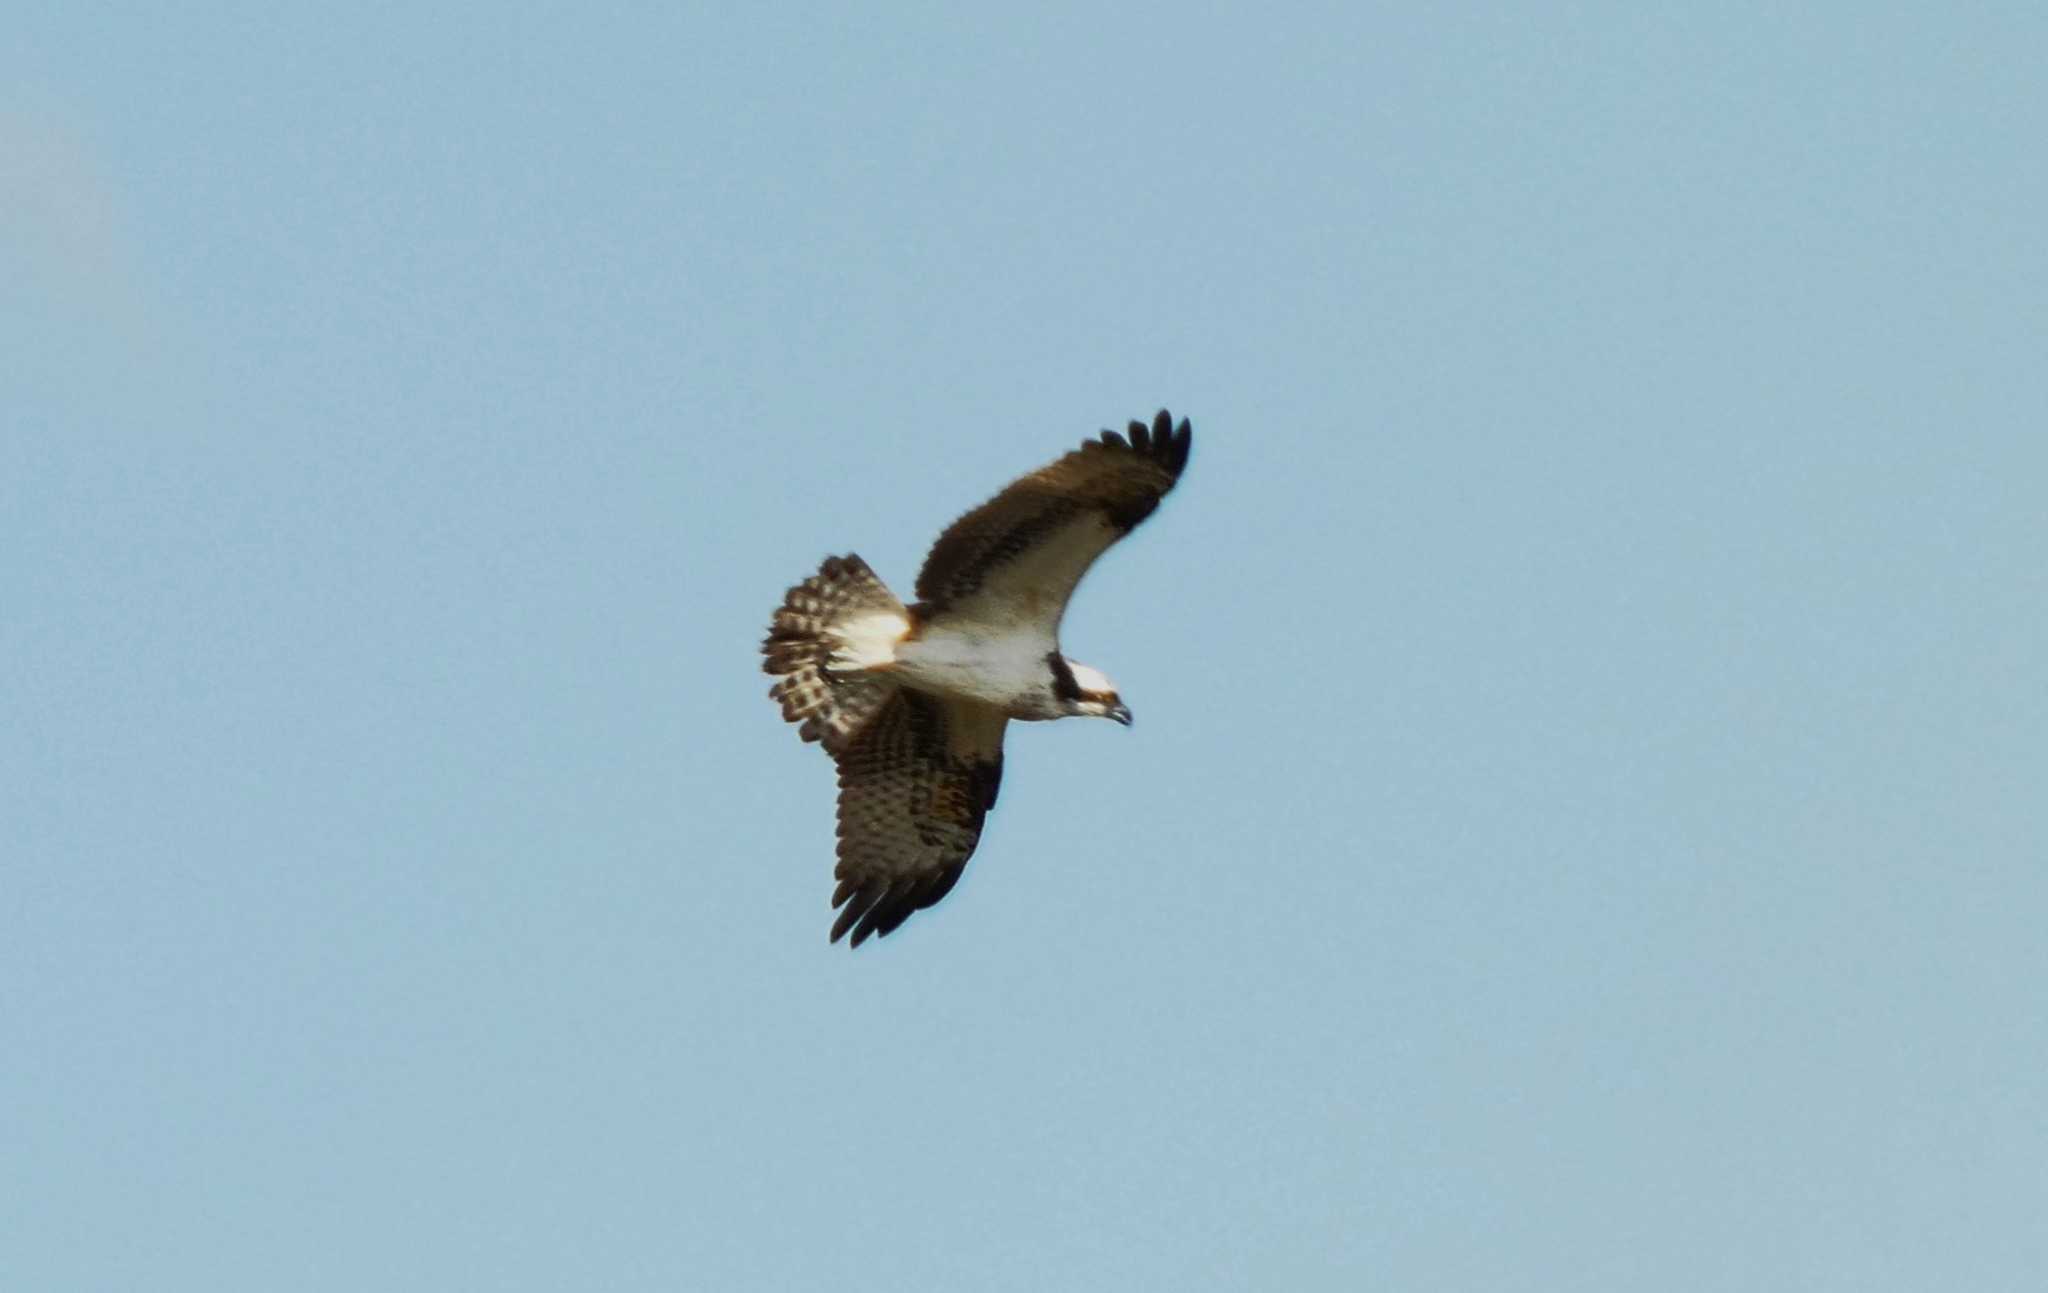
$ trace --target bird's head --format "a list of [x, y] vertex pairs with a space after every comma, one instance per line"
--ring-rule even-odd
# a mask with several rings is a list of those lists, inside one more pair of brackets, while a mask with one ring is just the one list
[[1113, 683], [1098, 670], [1055, 653], [1049, 659], [1053, 675], [1053, 692], [1063, 715], [1107, 718], [1127, 727], [1133, 722], [1131, 712], [1122, 702]]

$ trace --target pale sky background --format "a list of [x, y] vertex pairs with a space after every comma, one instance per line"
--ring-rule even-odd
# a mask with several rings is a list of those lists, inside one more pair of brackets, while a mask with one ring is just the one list
[[[874, 1289], [2035, 1290], [2048, 1269], [2048, 26], [2040, 5], [976, 8], [637, 8], [62, 4], [10, 14], [0, 103], [0, 1284], [22, 1290]], [[829, 947], [833, 773], [769, 704], [755, 648], [780, 594], [827, 553], [856, 550], [905, 590], [936, 531], [1019, 472], [1165, 403], [1197, 428], [1182, 489], [1082, 587], [1065, 646], [1118, 679], [1138, 721], [1013, 728], [1002, 802], [959, 889], [883, 943]]]

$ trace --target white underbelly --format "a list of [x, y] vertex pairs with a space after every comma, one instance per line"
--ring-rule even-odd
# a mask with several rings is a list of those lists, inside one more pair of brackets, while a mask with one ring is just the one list
[[1035, 636], [1005, 635], [984, 636], [943, 629], [930, 629], [921, 637], [898, 645], [893, 672], [898, 682], [921, 691], [967, 699], [996, 707], [1016, 717], [1033, 717], [1049, 703], [1050, 670], [1045, 657], [1052, 647]]

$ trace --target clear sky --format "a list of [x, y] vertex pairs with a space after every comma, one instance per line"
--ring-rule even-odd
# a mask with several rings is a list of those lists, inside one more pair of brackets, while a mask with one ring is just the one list
[[[19, 1290], [867, 1289], [2032, 1290], [2048, 1265], [2048, 19], [2038, 5], [850, 7], [64, 5], [11, 15], [0, 77], [0, 1263]], [[904, 590], [938, 529], [1016, 474], [1162, 403], [1195, 423], [1182, 488], [1082, 586], [1064, 645], [1117, 679], [1138, 721], [1013, 727], [1002, 802], [960, 887], [883, 943], [828, 946], [833, 769], [777, 718], [756, 646], [780, 594], [828, 553], [858, 551]]]

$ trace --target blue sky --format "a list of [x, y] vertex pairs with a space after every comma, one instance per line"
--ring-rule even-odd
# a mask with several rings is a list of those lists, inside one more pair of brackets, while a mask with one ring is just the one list
[[[2048, 807], [2048, 520], [2045, 20], [2032, 6], [1583, 6], [778, 10], [71, 6], [17, 16], [0, 71], [0, 1039], [0, 1252], [20, 1288], [2030, 1289], [2048, 1263]], [[755, 646], [780, 593], [830, 552], [857, 551], [904, 589], [938, 528], [1019, 472], [1164, 403], [1197, 429], [1182, 489], [1082, 586], [1065, 646], [1118, 679], [1138, 722], [1013, 728], [1002, 802], [959, 889], [884, 943], [828, 947], [833, 775], [767, 701]]]

